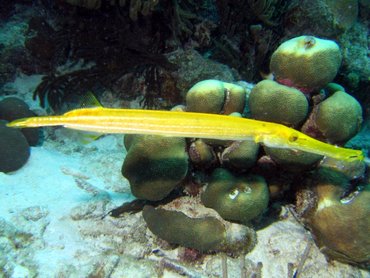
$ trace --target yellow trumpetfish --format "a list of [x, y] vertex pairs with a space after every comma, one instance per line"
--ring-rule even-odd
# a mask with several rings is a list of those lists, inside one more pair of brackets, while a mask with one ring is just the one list
[[48, 116], [34, 117], [16, 120], [8, 124], [9, 127], [20, 127], [18, 128], [49, 126], [62, 126], [73, 129], [105, 133], [140, 134], [145, 134], [180, 137], [187, 137], [230, 140], [253, 140], [257, 143], [261, 143], [270, 147], [295, 149], [330, 157], [345, 161], [364, 161], [364, 156], [362, 151], [339, 147], [321, 142], [293, 129], [280, 124], [222, 115], [200, 113], [131, 109], [120, 109], [98, 107], [90, 108], [76, 109], [59, 116]]

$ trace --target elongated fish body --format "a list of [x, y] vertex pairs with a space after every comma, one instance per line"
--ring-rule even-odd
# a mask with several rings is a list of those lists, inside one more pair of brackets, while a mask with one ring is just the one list
[[8, 124], [8, 126], [23, 128], [30, 127], [53, 126], [62, 126], [73, 129], [105, 133], [140, 134], [145, 134], [180, 137], [201, 138], [229, 140], [252, 140], [270, 147], [295, 149], [330, 157], [346, 161], [361, 161], [365, 159], [362, 151], [343, 148], [324, 143], [295, 130], [279, 124], [255, 120], [222, 115], [199, 113], [167, 111], [124, 109], [118, 109], [97, 107], [97, 108], [76, 109], [59, 116], [50, 116], [34, 117], [16, 120]]

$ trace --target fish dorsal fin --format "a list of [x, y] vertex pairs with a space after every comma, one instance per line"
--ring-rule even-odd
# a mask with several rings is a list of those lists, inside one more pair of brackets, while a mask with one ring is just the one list
[[95, 95], [90, 91], [89, 91], [82, 97], [81, 101], [80, 108], [89, 108], [98, 107], [103, 108], [103, 106], [99, 101]]

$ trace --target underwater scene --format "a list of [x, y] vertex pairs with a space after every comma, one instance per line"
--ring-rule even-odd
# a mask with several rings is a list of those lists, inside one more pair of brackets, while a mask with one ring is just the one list
[[370, 278], [370, 0], [22, 0], [2, 1], [0, 6], [0, 278], [42, 277], [103, 278], [179, 277], [302, 278], [307, 277]]

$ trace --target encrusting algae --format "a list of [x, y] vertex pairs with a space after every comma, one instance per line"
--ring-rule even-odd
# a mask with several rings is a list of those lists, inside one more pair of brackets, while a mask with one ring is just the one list
[[25, 118], [16, 120], [7, 124], [10, 127], [26, 128], [31, 127], [54, 126], [62, 126], [72, 129], [105, 133], [140, 134], [147, 134], [177, 137], [198, 138], [229, 140], [251, 140], [269, 147], [294, 149], [317, 154], [345, 161], [364, 161], [364, 156], [363, 151], [344, 148], [332, 145], [319, 141], [289, 127], [279, 124], [243, 118], [220, 115], [201, 113], [169, 111], [146, 110], [134, 109], [121, 109], [97, 107], [98, 108], [90, 108], [76, 109], [59, 116], [46, 116]]

